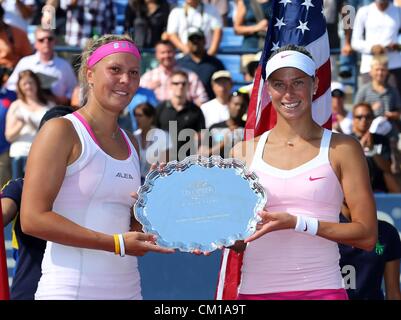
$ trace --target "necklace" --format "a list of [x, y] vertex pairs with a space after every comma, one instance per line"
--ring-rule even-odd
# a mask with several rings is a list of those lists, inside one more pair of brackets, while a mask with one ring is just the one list
[[[119, 129], [118, 124], [116, 128], [113, 132], [112, 132], [110, 136], [112, 140], [116, 140], [118, 137], [118, 133]], [[93, 122], [97, 124], [97, 121], [91, 113], [84, 108], [81, 109], [81, 110], [90, 117]]]

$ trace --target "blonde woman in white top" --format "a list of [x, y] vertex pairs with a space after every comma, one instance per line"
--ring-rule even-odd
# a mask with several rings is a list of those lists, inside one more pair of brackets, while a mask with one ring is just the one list
[[10, 155], [12, 163], [12, 179], [23, 177], [25, 169], [26, 160], [33, 140], [36, 135], [39, 124], [42, 117], [48, 109], [55, 104], [48, 102], [40, 86], [40, 81], [37, 75], [30, 70], [26, 70], [19, 73], [19, 78], [17, 84], [17, 89], [18, 99], [11, 104], [6, 119], [5, 138], [11, 143], [10, 150]]

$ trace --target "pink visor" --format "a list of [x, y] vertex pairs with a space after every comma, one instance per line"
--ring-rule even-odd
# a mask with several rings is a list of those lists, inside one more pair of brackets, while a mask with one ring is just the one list
[[120, 41], [113, 41], [103, 45], [98, 48], [92, 53], [88, 59], [87, 64], [88, 67], [92, 67], [94, 65], [99, 61], [105, 57], [111, 54], [118, 53], [130, 53], [136, 57], [136, 58], [141, 59], [141, 57], [138, 48], [133, 43], [129, 41], [122, 40]]

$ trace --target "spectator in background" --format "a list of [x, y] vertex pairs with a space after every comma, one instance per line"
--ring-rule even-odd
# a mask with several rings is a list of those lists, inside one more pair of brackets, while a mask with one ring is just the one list
[[376, 131], [377, 133], [372, 133], [369, 131], [374, 117], [372, 106], [366, 103], [359, 103], [353, 106], [353, 123], [351, 135], [359, 141], [365, 153], [365, 155], [368, 165], [371, 185], [374, 192], [382, 192], [399, 193], [401, 190], [395, 178], [391, 172], [391, 157], [390, 142], [386, 136], [378, 133], [385, 133], [392, 129], [384, 126]]
[[332, 125], [333, 131], [346, 134], [350, 134], [352, 131], [352, 113], [345, 111], [345, 88], [341, 83], [337, 82], [332, 82], [331, 85], [332, 107]]
[[20, 60], [6, 84], [7, 89], [15, 91], [19, 73], [22, 71], [29, 69], [43, 77], [46, 82], [51, 82], [43, 85], [51, 87], [48, 93], [52, 96], [48, 98], [53, 100], [56, 104], [69, 105], [72, 93], [77, 83], [77, 80], [74, 72], [69, 62], [64, 59], [57, 56], [54, 50], [55, 42], [54, 34], [52, 30], [45, 29], [38, 27], [35, 32], [35, 43], [36, 53]]
[[244, 36], [242, 48], [247, 49], [263, 49], [265, 40], [266, 33], [268, 28], [268, 21], [270, 14], [272, 0], [237, 0], [237, 7], [233, 25], [236, 34]]
[[377, 0], [373, 3], [362, 7], [358, 9], [355, 19], [352, 36], [352, 40], [351, 44], [354, 49], [362, 54], [361, 60], [360, 71], [363, 84], [370, 80], [369, 72], [371, 67], [371, 63], [373, 56], [386, 54], [388, 57], [388, 68], [390, 73], [389, 84], [395, 87], [401, 92], [401, 56], [400, 47], [398, 43], [398, 34], [401, 27], [401, 9], [395, 6], [388, 0]]
[[[161, 40], [156, 44], [155, 51], [155, 56], [159, 63], [159, 66], [143, 74], [140, 82], [141, 86], [154, 91], [156, 98], [160, 101], [170, 100], [171, 96], [171, 92], [169, 89], [169, 85], [173, 71], [178, 69], [175, 57], [175, 49], [172, 43], [165, 40]], [[208, 95], [202, 83], [197, 74], [187, 69], [183, 70], [188, 74], [189, 81], [189, 85], [187, 93], [187, 99], [194, 102], [195, 104], [199, 106], [209, 100]]]
[[[3, 225], [6, 226], [13, 220], [13, 245], [15, 240], [17, 253], [16, 254], [16, 265], [13, 278], [12, 285], [10, 289], [10, 300], [33, 300], [41, 274], [41, 266], [43, 255], [46, 245], [46, 241], [35, 237], [30, 236], [22, 232], [21, 228], [19, 210], [20, 212], [21, 199], [23, 184], [23, 178], [19, 178], [10, 181], [2, 190], [3, 196], [1, 199], [1, 203], [3, 211]], [[53, 118], [61, 117], [72, 112], [71, 108], [63, 106], [58, 106], [47, 111], [41, 120], [39, 126], [39, 130], [45, 122]]]
[[138, 104], [134, 111], [134, 115], [138, 124], [138, 129], [133, 133], [138, 142], [139, 148], [140, 161], [141, 179], [143, 183], [147, 173], [149, 172], [151, 164], [161, 162], [167, 162], [169, 149], [172, 147], [170, 140], [169, 134], [165, 131], [155, 127], [156, 109], [150, 104], [145, 102]]
[[387, 58], [384, 56], [374, 56], [371, 62], [371, 68], [370, 75], [372, 80], [360, 88], [357, 93], [355, 100], [356, 103], [362, 102], [366, 102], [372, 105], [375, 118], [375, 121], [381, 121], [387, 119], [392, 125], [392, 129], [388, 135], [392, 152], [392, 169], [393, 173], [399, 173], [401, 169], [401, 158], [400, 153], [397, 147], [399, 138], [398, 136], [400, 131], [401, 100], [400, 95], [396, 88], [389, 85], [387, 81], [388, 77], [388, 73]]
[[201, 29], [205, 38], [205, 45], [207, 49], [207, 53], [212, 56], [217, 54], [222, 36], [222, 29], [223, 25], [221, 17], [214, 6], [208, 4], [204, 4], [201, 0], [186, 0], [182, 7], [174, 8], [171, 12], [168, 19], [167, 32], [169, 39], [177, 49], [186, 54], [190, 53], [189, 42], [188, 44], [190, 29]]
[[40, 86], [40, 81], [37, 75], [30, 70], [26, 70], [19, 73], [17, 85], [17, 91], [18, 99], [12, 103], [7, 114], [5, 134], [7, 141], [11, 143], [10, 150], [10, 154], [12, 169], [12, 178], [16, 179], [24, 176], [26, 162], [30, 148], [35, 137], [41, 120], [43, 116], [49, 108], [55, 105], [48, 102]]
[[8, 24], [12, 25], [26, 32], [30, 20], [33, 16], [35, 8], [35, 0], [1, 0], [0, 4], [3, 8], [5, 12], [4, 21]]
[[83, 48], [88, 40], [93, 37], [99, 37], [105, 34], [113, 34], [116, 24], [116, 11], [112, 0], [60, 0], [60, 7], [64, 10], [66, 10], [66, 35], [65, 40], [66, 44]]
[[128, 106], [124, 109], [123, 114], [125, 115], [119, 118], [125, 117], [126, 130], [133, 132], [138, 129], [138, 124], [135, 115], [135, 111], [136, 107], [140, 104], [147, 103], [156, 108], [159, 103], [153, 91], [143, 87], [139, 87], [136, 93]]
[[190, 29], [188, 36], [188, 43], [189, 53], [182, 58], [177, 61], [177, 65], [183, 68], [188, 69], [192, 71], [198, 75], [202, 82], [210, 99], [216, 98], [212, 89], [211, 82], [211, 78], [213, 74], [217, 71], [225, 69], [223, 63], [217, 58], [208, 54], [205, 47], [205, 36], [202, 30], [198, 29]]
[[125, 32], [130, 34], [138, 46], [142, 48], [154, 48], [155, 44], [162, 39], [162, 35], [166, 30], [169, 11], [169, 6], [165, 1], [157, 0], [129, 0], [125, 10], [124, 29]]
[[[337, 50], [341, 49], [339, 59], [339, 70], [337, 70], [338, 55], [331, 55], [331, 60], [332, 78], [337, 78], [337, 74], [343, 78], [348, 78], [352, 76], [352, 72], [356, 57], [352, 49], [351, 40], [353, 17], [349, 11], [343, 10], [343, 6], [346, 4], [346, 0], [324, 0], [323, 13], [326, 19], [330, 48], [332, 50]], [[343, 43], [341, 43], [339, 32], [339, 27], [342, 27], [344, 34]], [[341, 16], [343, 18], [341, 22], [338, 22]]]
[[169, 160], [183, 160], [186, 156], [197, 153], [201, 130], [205, 128], [205, 122], [203, 114], [199, 107], [187, 99], [187, 91], [189, 79], [187, 74], [181, 70], [175, 70], [171, 76], [170, 89], [172, 93], [171, 100], [162, 102], [156, 109], [156, 126], [161, 129], [168, 132], [170, 136], [172, 147], [169, 153]]
[[26, 33], [21, 29], [8, 24], [3, 20], [4, 14], [4, 9], [0, 4], [0, 59], [1, 79], [5, 80], [22, 57], [32, 54], [32, 48]]
[[229, 7], [228, 0], [202, 0], [203, 3], [212, 5], [216, 8], [220, 15], [222, 19], [224, 27], [228, 25], [227, 15], [228, 17]]
[[205, 123], [207, 129], [212, 125], [229, 119], [229, 111], [228, 104], [230, 97], [233, 84], [230, 72], [225, 70], [221, 70], [214, 73], [211, 78], [213, 92], [216, 94], [216, 98], [209, 101], [202, 105], [201, 104], [201, 109], [205, 118]]

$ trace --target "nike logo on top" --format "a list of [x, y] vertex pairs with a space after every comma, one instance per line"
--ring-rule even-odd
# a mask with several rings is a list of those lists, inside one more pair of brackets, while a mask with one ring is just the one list
[[317, 177], [313, 178], [311, 175], [309, 178], [309, 181], [313, 181], [323, 179], [326, 177]]
[[291, 54], [285, 54], [287, 55], [282, 55], [281, 58], [283, 58], [293, 55]]
[[306, 232], [308, 228], [306, 221], [305, 224], [305, 229], [304, 227], [303, 231]]

